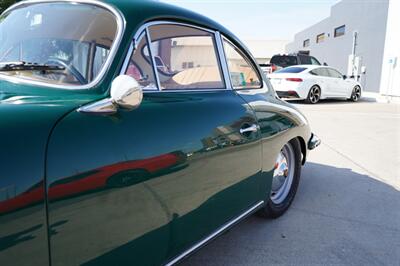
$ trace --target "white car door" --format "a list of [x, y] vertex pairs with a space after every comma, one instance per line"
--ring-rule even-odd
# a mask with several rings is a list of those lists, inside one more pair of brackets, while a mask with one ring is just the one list
[[332, 95], [332, 91], [331, 93], [332, 87], [332, 79], [329, 74], [326, 68], [322, 67], [321, 68], [317, 68], [310, 71], [310, 74], [314, 75], [315, 83], [319, 85], [321, 88], [321, 96], [322, 98], [329, 97]]
[[332, 94], [332, 96], [339, 97], [347, 96], [348, 92], [347, 94], [349, 84], [348, 83], [343, 77], [341, 73], [336, 70], [331, 68], [327, 68], [328, 71], [331, 79], [332, 85], [332, 90], [331, 88]]

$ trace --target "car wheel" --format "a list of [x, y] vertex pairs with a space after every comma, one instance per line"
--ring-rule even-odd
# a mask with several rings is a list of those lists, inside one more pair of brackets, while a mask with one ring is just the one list
[[350, 100], [354, 102], [357, 102], [361, 97], [361, 88], [359, 86], [355, 86], [353, 89]]
[[319, 86], [315, 85], [313, 86], [312, 86], [308, 94], [306, 101], [308, 103], [313, 104], [318, 103], [321, 97], [321, 90]]
[[274, 168], [271, 192], [263, 208], [258, 213], [263, 217], [272, 218], [276, 218], [284, 214], [291, 204], [295, 196], [300, 179], [301, 171], [301, 147], [298, 139], [294, 139], [286, 144], [280, 151], [276, 160], [275, 168]]

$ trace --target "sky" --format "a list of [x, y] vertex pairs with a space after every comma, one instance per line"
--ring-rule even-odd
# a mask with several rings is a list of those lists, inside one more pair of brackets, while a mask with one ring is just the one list
[[316, 23], [330, 15], [330, 7], [339, 1], [337, 0], [247, 0], [213, 0], [161, 0], [164, 2], [186, 8], [206, 16], [218, 22], [226, 27], [240, 38], [250, 40], [293, 40], [294, 34]]

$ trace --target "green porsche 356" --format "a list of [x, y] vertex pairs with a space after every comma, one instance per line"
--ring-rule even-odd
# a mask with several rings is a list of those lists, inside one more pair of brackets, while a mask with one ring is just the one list
[[172, 265], [253, 212], [272, 218], [282, 215], [289, 207], [295, 196], [302, 167], [310, 150], [318, 146], [320, 140], [312, 134], [306, 118], [293, 106], [279, 99], [249, 52], [237, 38], [224, 27], [203, 16], [179, 8], [153, 1], [113, 0], [33, 0], [19, 2], [5, 11], [0, 18], [0, 265]]

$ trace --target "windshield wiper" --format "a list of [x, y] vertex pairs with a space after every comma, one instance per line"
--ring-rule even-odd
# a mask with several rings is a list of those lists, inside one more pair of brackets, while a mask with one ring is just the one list
[[37, 63], [33, 63], [21, 61], [16, 61], [18, 62], [0, 62], [0, 71], [50, 71], [65, 70], [65, 67], [56, 65], [41, 64]]

